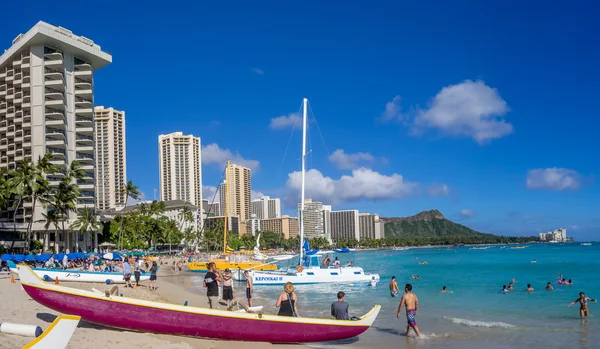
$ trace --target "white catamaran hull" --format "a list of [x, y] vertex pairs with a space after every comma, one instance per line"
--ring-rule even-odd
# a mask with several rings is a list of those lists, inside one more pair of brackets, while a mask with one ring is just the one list
[[[55, 281], [57, 277], [60, 282], [94, 282], [105, 283], [109, 279], [111, 284], [124, 283], [123, 277], [123, 273], [103, 272], [91, 272], [72, 270], [56, 270], [50, 269], [37, 268], [32, 269], [42, 280], [46, 276]], [[150, 277], [150, 273], [145, 273], [140, 275], [140, 282], [149, 280]], [[17, 274], [17, 268], [11, 269], [13, 273]], [[135, 281], [133, 274], [130, 280]]]
[[340, 268], [308, 268], [300, 272], [293, 270], [285, 271], [287, 270], [269, 272], [253, 271], [249, 272], [254, 285], [283, 285], [288, 282], [295, 284], [318, 284], [322, 283], [357, 284], [369, 284], [374, 280], [379, 282], [380, 278], [378, 274], [365, 274], [362, 268], [358, 267], [344, 267]]

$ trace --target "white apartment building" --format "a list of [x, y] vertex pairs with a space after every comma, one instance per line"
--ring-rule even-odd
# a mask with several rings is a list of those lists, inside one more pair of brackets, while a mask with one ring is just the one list
[[222, 215], [220, 207], [220, 203], [216, 202], [214, 203], [210, 203], [208, 199], [203, 199], [202, 202], [202, 208], [204, 217], [213, 216], [217, 216]]
[[380, 239], [384, 238], [384, 221], [380, 219], [379, 215], [375, 214], [363, 213], [359, 213], [359, 223], [360, 239]]
[[94, 130], [96, 186], [96, 210], [103, 211], [114, 208], [123, 208], [126, 204], [126, 185], [127, 181], [126, 170], [126, 150], [125, 127], [125, 112], [101, 106], [94, 107]]
[[331, 211], [331, 239], [335, 242], [341, 240], [347, 240], [354, 239], [360, 242], [360, 233], [359, 214], [358, 210], [341, 210], [339, 211]]
[[271, 198], [268, 196], [264, 196], [256, 200], [252, 200], [252, 214], [256, 215], [258, 219], [281, 218], [281, 204], [279, 198]]
[[333, 241], [331, 237], [331, 218], [332, 206], [330, 205], [323, 205], [322, 207], [323, 223], [323, 230], [324, 234], [323, 236], [329, 241], [330, 245]]
[[[12, 41], [12, 45], [0, 57], [0, 168], [15, 169], [24, 158], [35, 162], [46, 153], [53, 153], [53, 162], [62, 172], [75, 160], [79, 161], [87, 176], [78, 183], [81, 193], [77, 204], [78, 208], [95, 207], [93, 120], [94, 72], [112, 62], [112, 55], [102, 51], [101, 47], [86, 37], [73, 34], [70, 30], [40, 21], [24, 34], [20, 34]], [[44, 241], [45, 249], [91, 250], [90, 237], [70, 232], [65, 236], [52, 234], [52, 242], [47, 235]], [[16, 214], [17, 229], [23, 230], [32, 212], [31, 203], [24, 203], [23, 207], [3, 212], [0, 218], [0, 229], [12, 229], [12, 216]], [[44, 209], [40, 203], [33, 218], [34, 238], [41, 240], [45, 230], [43, 219]], [[56, 187], [63, 176], [60, 172], [48, 178], [52, 187]], [[70, 213], [68, 225], [76, 218], [76, 213]]]
[[165, 135], [158, 135], [159, 154], [160, 196], [161, 201], [167, 201], [178, 200], [189, 202], [196, 207], [201, 207], [202, 203], [202, 181], [201, 158], [201, 139], [192, 135], [183, 135], [182, 132], [175, 132]]
[[566, 229], [564, 228], [560, 228], [553, 231], [545, 233], [541, 233], [540, 232], [539, 237], [541, 241], [552, 242], [566, 242], [567, 240]]
[[322, 202], [314, 201], [309, 198], [305, 198], [304, 204], [305, 208], [303, 213], [302, 211], [300, 202], [298, 205], [298, 217], [300, 218], [304, 212], [304, 234], [306, 238], [310, 238], [323, 237], [325, 232], [324, 229], [324, 223], [323, 204]]
[[255, 235], [256, 232], [262, 231], [261, 226], [261, 220], [257, 218], [256, 214], [252, 214], [250, 220], [249, 218], [246, 222], [246, 233], [248, 234]]

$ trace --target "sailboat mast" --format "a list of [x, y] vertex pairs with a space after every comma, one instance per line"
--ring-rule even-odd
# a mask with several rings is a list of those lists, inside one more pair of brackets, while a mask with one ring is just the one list
[[299, 265], [302, 261], [303, 255], [304, 233], [304, 221], [305, 199], [305, 171], [306, 151], [306, 147], [307, 107], [308, 98], [303, 98], [303, 129], [302, 152], [302, 160], [301, 183], [301, 203], [300, 226], [300, 247], [299, 258], [300, 256]]
[[227, 166], [225, 176], [225, 198], [224, 219], [224, 234], [223, 253], [226, 254], [227, 250], [227, 229], [228, 207], [228, 194], [229, 178], [230, 160], [227, 161]]

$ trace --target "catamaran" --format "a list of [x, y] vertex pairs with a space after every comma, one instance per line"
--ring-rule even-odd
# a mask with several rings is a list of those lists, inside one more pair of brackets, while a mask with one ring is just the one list
[[305, 185], [306, 145], [307, 125], [307, 105], [308, 101], [305, 97], [303, 100], [303, 130], [302, 153], [301, 198], [300, 231], [300, 243], [299, 262], [296, 268], [281, 269], [277, 271], [262, 271], [250, 270], [249, 274], [252, 279], [254, 285], [280, 285], [290, 282], [297, 284], [336, 283], [359, 284], [369, 284], [374, 281], [379, 281], [380, 278], [378, 274], [366, 274], [362, 268], [353, 266], [321, 267], [319, 255], [315, 254], [304, 253], [304, 250], [307, 245], [304, 239], [304, 219]]

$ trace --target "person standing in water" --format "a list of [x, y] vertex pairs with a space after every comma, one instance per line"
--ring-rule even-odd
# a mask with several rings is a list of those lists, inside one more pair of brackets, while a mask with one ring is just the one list
[[390, 292], [391, 297], [397, 297], [399, 294], [399, 289], [396, 281], [396, 277], [394, 276], [393, 275], [389, 284]]
[[585, 296], [584, 292], [580, 292], [579, 294], [579, 298], [574, 301], [568, 305], [569, 307], [577, 303], [580, 303], [580, 316], [581, 318], [588, 317], [589, 315], [588, 301], [591, 302], [597, 302], [597, 300]]
[[249, 308], [250, 307], [252, 307], [252, 303], [253, 285], [252, 279], [250, 276], [248, 271], [247, 270], [243, 272], [246, 278], [246, 296]]
[[418, 298], [412, 291], [412, 284], [405, 284], [405, 294], [403, 295], [397, 311], [397, 318], [401, 318], [400, 317], [401, 312], [404, 305], [406, 309], [407, 325], [407, 329], [406, 334], [408, 334], [411, 328], [413, 329], [418, 337], [420, 337], [420, 332], [418, 327], [416, 323], [416, 313], [418, 309]]

